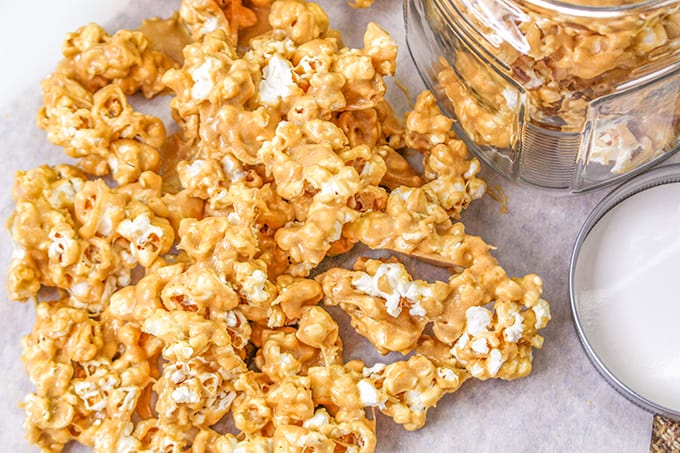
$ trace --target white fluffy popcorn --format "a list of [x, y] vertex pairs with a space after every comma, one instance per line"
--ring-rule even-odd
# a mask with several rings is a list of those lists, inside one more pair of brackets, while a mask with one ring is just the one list
[[466, 321], [467, 325], [466, 329], [470, 334], [475, 335], [486, 331], [491, 321], [491, 313], [487, 308], [476, 306], [471, 306], [466, 311]]
[[551, 319], [550, 310], [548, 303], [544, 299], [540, 299], [536, 305], [532, 309], [536, 315], [536, 319], [535, 328], [538, 329], [544, 328]]
[[500, 368], [504, 362], [501, 352], [497, 349], [492, 349], [487, 360], [487, 369], [490, 376], [496, 376]]
[[207, 98], [214, 86], [214, 77], [213, 73], [219, 65], [219, 61], [213, 58], [205, 58], [207, 60], [198, 67], [191, 71], [191, 75], [193, 82], [192, 93], [192, 97], [197, 100], [203, 100]]
[[292, 76], [292, 66], [287, 60], [277, 55], [273, 55], [270, 59], [267, 65], [263, 68], [262, 79], [259, 86], [260, 96], [260, 101], [265, 104], [269, 105], [273, 105], [283, 99], [285, 99], [291, 95], [291, 87], [295, 85]]
[[143, 248], [148, 243], [152, 241], [153, 235], [160, 239], [164, 234], [162, 229], [152, 224], [148, 214], [141, 214], [134, 218], [134, 220], [126, 219], [122, 221], [118, 227], [118, 233], [139, 248]]
[[362, 379], [357, 385], [359, 392], [361, 401], [364, 406], [369, 407], [373, 407], [380, 406], [382, 403], [379, 398], [378, 392], [374, 384], [370, 380], [366, 379]]
[[[394, 263], [382, 263], [373, 276], [363, 272], [352, 280], [352, 285], [357, 289], [371, 296], [385, 299], [385, 304], [387, 312], [390, 316], [398, 317], [401, 312], [400, 302], [402, 298], [406, 298], [412, 303], [416, 303], [424, 298], [433, 297], [433, 290], [427, 283], [420, 281], [411, 281], [403, 265]], [[420, 305], [420, 310], [416, 306], [415, 313], [425, 312]], [[386, 285], [387, 289], [383, 289]]]
[[523, 317], [517, 312], [513, 312], [512, 315], [515, 322], [510, 326], [505, 328], [503, 332], [504, 338], [507, 342], [516, 343], [521, 337], [524, 331]]

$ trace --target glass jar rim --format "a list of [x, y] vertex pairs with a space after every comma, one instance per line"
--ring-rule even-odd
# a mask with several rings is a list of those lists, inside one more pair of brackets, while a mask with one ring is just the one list
[[588, 16], [600, 18], [616, 16], [634, 11], [663, 8], [673, 4], [678, 4], [680, 1], [676, 0], [634, 0], [624, 3], [611, 0], [612, 5], [589, 5], [573, 0], [525, 0], [528, 4], [540, 8], [571, 16]]

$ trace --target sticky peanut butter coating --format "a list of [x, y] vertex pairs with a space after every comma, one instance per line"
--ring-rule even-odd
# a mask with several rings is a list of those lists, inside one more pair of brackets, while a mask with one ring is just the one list
[[[486, 192], [478, 161], [471, 158], [428, 92], [420, 95], [412, 112], [399, 120], [385, 99], [385, 77], [395, 74], [397, 45], [376, 23], [367, 27], [361, 49], [347, 49], [319, 6], [299, 0], [237, 1], [187, 0], [166, 23], [156, 19], [139, 30], [122, 30], [111, 35], [92, 24], [66, 36], [64, 59], [43, 83], [43, 105], [37, 118], [48, 139], [77, 161], [72, 165], [43, 166], [17, 173], [13, 192], [16, 208], [9, 225], [16, 247], [7, 277], [11, 299], [37, 301], [35, 325], [22, 342], [22, 360], [35, 389], [23, 400], [28, 440], [46, 452], [58, 452], [73, 440], [100, 452], [123, 451], [270, 452], [274, 451], [371, 452], [377, 447], [374, 411], [380, 411], [410, 431], [424, 426], [427, 410], [470, 378], [517, 378], [531, 371], [531, 349], [542, 345], [537, 332], [550, 319], [538, 277], [508, 278], [481, 238], [467, 235], [458, 219], [463, 209]], [[327, 256], [349, 253], [357, 243], [411, 255], [452, 268], [450, 281], [428, 282], [414, 278], [399, 260], [357, 259], [353, 270], [320, 267]], [[326, 305], [338, 306], [350, 315], [353, 327], [381, 352], [415, 353], [407, 360], [369, 366], [359, 360], [345, 361], [339, 326]], [[161, 119], [135, 110], [127, 98], [136, 92], [148, 97], [168, 94], [177, 132], [168, 137]], [[267, 31], [236, 46], [263, 8], [268, 8]], [[168, 42], [182, 43], [182, 55], [157, 44], [159, 29], [172, 34]], [[422, 159], [422, 171], [407, 158], [407, 147]], [[231, 423], [238, 434], [224, 433], [223, 424]]]

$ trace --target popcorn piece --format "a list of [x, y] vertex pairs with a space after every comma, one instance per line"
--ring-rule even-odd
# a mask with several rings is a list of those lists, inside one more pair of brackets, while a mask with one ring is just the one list
[[18, 172], [15, 182], [14, 194], [17, 205], [11, 224], [12, 234], [19, 247], [10, 265], [9, 281], [11, 294], [18, 298], [28, 298], [36, 294], [41, 285], [58, 287], [67, 290], [92, 312], [102, 311], [111, 293], [129, 280], [129, 271], [137, 262], [123, 260], [120, 254], [124, 246], [117, 241], [116, 227], [125, 216], [126, 197], [110, 189], [101, 181], [85, 181], [85, 175], [71, 166], [59, 166], [52, 168], [45, 166], [26, 172]]
[[57, 70], [80, 83], [89, 91], [93, 92], [112, 82], [121, 87], [126, 94], [133, 94], [138, 91], [142, 91], [145, 97], [150, 98], [162, 92], [165, 87], [160, 80], [164, 72], [174, 66], [174, 62], [165, 54], [153, 49], [148, 38], [140, 31], [121, 30], [110, 36], [97, 24], [90, 24], [66, 35], [62, 49], [65, 59], [59, 63]]
[[201, 220], [193, 219], [183, 219], [180, 224], [179, 233], [180, 240], [179, 247], [183, 250], [193, 259], [199, 261], [211, 261], [215, 265], [215, 269], [227, 276], [233, 275], [235, 262], [252, 259], [256, 255], [257, 241], [251, 231], [232, 225], [226, 217], [207, 217]]
[[291, 71], [292, 67], [288, 61], [274, 54], [267, 64], [268, 65], [264, 67], [259, 89], [261, 103], [268, 105], [273, 105], [282, 100], [286, 100], [292, 93], [290, 89], [294, 84]]
[[[451, 101], [460, 124], [466, 132], [470, 131], [475, 142], [500, 148], [509, 148], [517, 137], [518, 112], [516, 106], [518, 105], [517, 94], [504, 95], [503, 89], [506, 85], [499, 76], [495, 75], [466, 52], [460, 52], [461, 60], [461, 65], [466, 65], [464, 73], [459, 76], [448, 64], [438, 75], [438, 79], [445, 91], [446, 95]], [[470, 91], [471, 86], [478, 86], [485, 97], [477, 98]], [[468, 76], [471, 80], [471, 84], [466, 84], [461, 80], [467, 80]]]
[[[324, 289], [326, 303], [338, 305], [350, 314], [353, 326], [382, 352], [395, 351], [405, 353], [415, 348], [423, 338], [424, 329], [431, 321], [436, 340], [452, 346], [453, 362], [444, 351], [428, 356], [436, 360], [438, 364], [451, 366], [455, 369], [465, 367], [474, 377], [482, 379], [498, 376], [508, 379], [522, 376], [530, 370], [530, 347], [542, 347], [542, 338], [536, 334], [536, 329], [544, 327], [549, 317], [545, 303], [540, 297], [541, 280], [532, 274], [520, 279], [510, 280], [499, 267], [490, 267], [493, 262], [477, 263], [462, 273], [451, 275], [448, 286], [441, 282], [430, 285], [412, 281], [401, 265], [369, 260], [356, 263], [357, 270], [367, 269], [368, 273], [332, 269], [318, 277]], [[447, 368], [439, 378], [443, 380], [450, 379], [451, 368]], [[494, 312], [482, 306], [494, 299]], [[415, 294], [423, 299], [414, 301]], [[410, 307], [408, 314], [402, 309]], [[478, 277], [485, 281], [481, 286]], [[474, 275], [484, 269], [479, 277]], [[508, 361], [508, 368], [501, 368]]]
[[450, 136], [453, 120], [443, 115], [437, 106], [434, 96], [430, 92], [426, 91], [418, 96], [413, 111], [409, 112], [406, 123], [407, 129], [406, 141], [409, 146], [417, 150], [428, 150], [439, 144], [445, 143]]
[[[203, 0], [201, 1], [182, 1], [179, 11], [180, 16], [191, 32], [191, 36], [194, 41], [199, 41], [205, 36], [217, 30], [231, 30], [229, 21], [224, 12], [219, 6], [217, 2], [210, 0]], [[234, 39], [231, 43], [236, 43]]]
[[241, 359], [234, 353], [229, 336], [226, 330], [226, 326], [223, 322], [207, 320], [198, 314], [184, 311], [174, 311], [156, 310], [151, 316], [145, 320], [142, 326], [142, 331], [159, 338], [164, 342], [163, 357], [169, 360], [185, 361], [211, 352], [216, 353], [216, 359], [223, 368], [237, 372], [242, 365]]
[[76, 81], [56, 72], [43, 81], [43, 98], [44, 104], [38, 115], [38, 125], [47, 131], [48, 140], [57, 145], [63, 146], [67, 155], [80, 159], [80, 165], [86, 172], [98, 176], [110, 174], [120, 185], [135, 181], [143, 171], [158, 171], [160, 164], [158, 148], [165, 140], [165, 127], [159, 119], [133, 111], [120, 87], [113, 85], [105, 85], [93, 94], [86, 90]]
[[[216, 1], [208, 0], [184, 0], [181, 5], [179, 11], [181, 18], [189, 28], [193, 39], [198, 42], [205, 36], [217, 30], [227, 31], [231, 45], [237, 45], [239, 31], [254, 25], [257, 19], [254, 11], [242, 4], [241, 0]], [[263, 4], [258, 6], [266, 6], [267, 0]], [[263, 3], [262, 0], [256, 3]]]
[[430, 361], [424, 357], [414, 356], [407, 361], [397, 362], [388, 366], [375, 377], [381, 385], [381, 392], [386, 400], [385, 407], [382, 412], [393, 418], [395, 422], [401, 424], [408, 430], [413, 430], [423, 426], [425, 422], [427, 410], [436, 405], [439, 400], [446, 392], [437, 383], [436, 369]]
[[361, 392], [358, 384], [362, 379], [363, 362], [357, 361], [352, 361], [344, 364], [333, 364], [328, 366], [312, 367], [308, 371], [314, 401], [328, 408], [338, 416], [353, 418], [362, 418], [364, 414], [363, 408], [365, 407], [361, 397]]
[[[320, 285], [315, 280], [296, 278], [285, 274], [278, 277], [276, 283], [278, 296], [271, 304], [280, 306], [286, 317], [290, 320], [298, 320], [305, 314], [310, 314], [310, 309], [306, 307], [315, 305], [322, 299], [323, 295]], [[311, 310], [313, 318], [317, 319], [318, 325], [325, 325], [328, 321], [325, 315], [317, 310]], [[305, 342], [308, 344], [318, 346], [313, 343]], [[327, 334], [331, 333], [326, 331]]]
[[[38, 304], [37, 319], [33, 332], [22, 340], [22, 360], [36, 388], [36, 392], [27, 396], [23, 406], [27, 416], [26, 423], [29, 439], [44, 448], [60, 450], [66, 442], [74, 438], [85, 445], [93, 445], [103, 418], [115, 420], [117, 424], [124, 424], [130, 420], [135, 412], [142, 389], [151, 382], [149, 357], [139, 346], [140, 337], [133, 326], [120, 329], [112, 338], [105, 323], [90, 319], [86, 311], [73, 307], [73, 300], [67, 298], [54, 302]], [[123, 354], [114, 354], [119, 349], [123, 350]]]
[[532, 323], [541, 328], [546, 325], [538, 319], [549, 319], [549, 313], [544, 313], [546, 318], [537, 318], [535, 313], [547, 306], [534, 299], [532, 286], [539, 284], [534, 276], [526, 276], [522, 282], [527, 286], [526, 295], [515, 302], [500, 299], [495, 302], [493, 313], [485, 308], [473, 306], [466, 309], [466, 323], [465, 330], [452, 347], [451, 353], [475, 378], [484, 379], [495, 377], [510, 379], [526, 376], [531, 371], [531, 347], [541, 348], [543, 340], [536, 332], [537, 328]]
[[216, 319], [224, 319], [229, 312], [236, 316], [232, 310], [237, 307], [240, 302], [240, 298], [229, 282], [212, 268], [201, 263], [189, 267], [182, 273], [173, 277], [161, 291], [160, 296], [164, 306], [169, 310], [183, 310], [198, 313], [207, 318]]
[[[266, 373], [269, 378], [276, 382], [280, 382], [288, 376], [293, 376], [306, 373], [309, 368], [321, 364], [330, 365], [334, 363], [340, 363], [342, 358], [342, 344], [337, 332], [337, 325], [333, 320], [328, 318], [324, 319], [326, 325], [332, 329], [328, 332], [324, 343], [320, 344], [311, 336], [309, 323], [315, 318], [321, 317], [318, 313], [315, 315], [309, 314], [301, 321], [303, 330], [292, 330], [288, 328], [282, 328], [274, 331], [266, 330], [261, 335], [262, 346], [257, 354], [255, 362], [262, 371]], [[317, 343], [317, 346], [309, 343]]]
[[150, 210], [140, 203], [132, 203], [127, 209], [131, 219], [126, 219], [118, 225], [117, 232], [130, 243], [130, 253], [135, 256], [137, 260], [141, 265], [146, 267], [150, 266], [158, 256], [169, 251], [174, 241], [174, 232], [170, 224], [166, 219], [154, 215]]
[[163, 375], [154, 385], [154, 389], [158, 394], [158, 400], [156, 406], [160, 423], [183, 426], [188, 424], [200, 427], [205, 427], [215, 424], [229, 411], [232, 403], [236, 397], [236, 393], [230, 381], [230, 374], [222, 369], [217, 362], [207, 360], [197, 356], [186, 361], [168, 362], [163, 369]]
[[389, 249], [421, 258], [450, 267], [463, 268], [468, 267], [477, 259], [487, 259], [489, 246], [483, 242], [480, 238], [466, 235], [462, 223], [453, 224], [448, 214], [436, 200], [432, 200], [424, 189], [418, 188], [399, 187], [390, 193], [385, 211], [381, 212], [376, 211], [363, 214], [355, 221], [346, 226], [343, 233], [348, 239], [361, 242], [372, 248], [380, 248]]
[[452, 124], [451, 120], [442, 115], [432, 94], [426, 91], [418, 96], [414, 110], [407, 115], [407, 133], [406, 142], [410, 146], [423, 152], [425, 156], [424, 163], [425, 176], [428, 181], [422, 188], [431, 199], [435, 199], [452, 217], [457, 218], [463, 209], [467, 207], [472, 200], [480, 198], [486, 192], [486, 184], [476, 176], [481, 167], [477, 158], [470, 159], [464, 142], [456, 138], [455, 134], [450, 130]]
[[374, 66], [381, 75], [393, 75], [396, 68], [397, 45], [393, 38], [375, 23], [371, 21], [367, 26], [363, 39], [364, 47], [363, 52], [371, 57]]
[[428, 320], [440, 314], [443, 309], [442, 303], [448, 293], [447, 285], [441, 282], [430, 284], [418, 280], [412, 281], [401, 263], [396, 262], [386, 263], [375, 260], [358, 260], [354, 272], [338, 269], [332, 269], [318, 277], [324, 291], [326, 304], [337, 305], [350, 314], [353, 327], [362, 335], [368, 338], [381, 353], [392, 351], [408, 352], [414, 348]]
[[269, 16], [269, 22], [274, 30], [281, 30], [297, 44], [309, 41], [318, 37], [328, 29], [329, 19], [323, 10], [315, 3], [291, 0], [280, 0], [273, 3], [271, 9]]
[[[352, 286], [368, 295], [385, 299], [386, 312], [393, 317], [398, 317], [401, 311], [400, 303], [402, 298], [406, 299], [412, 306], [408, 313], [415, 316], [425, 316], [425, 311], [421, 304], [422, 299], [435, 298], [433, 288], [421, 281], [412, 281], [401, 264], [393, 263], [383, 263], [378, 266], [374, 275], [362, 274], [352, 279]], [[381, 290], [380, 285], [381, 283], [387, 287], [386, 291]]]

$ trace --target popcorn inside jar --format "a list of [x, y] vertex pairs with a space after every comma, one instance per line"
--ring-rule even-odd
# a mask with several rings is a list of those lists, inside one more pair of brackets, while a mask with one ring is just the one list
[[404, 3], [407, 22], [407, 41], [412, 57], [426, 84], [437, 96], [447, 113], [457, 120], [456, 131], [469, 143], [474, 154], [507, 178], [532, 186], [561, 192], [580, 193], [611, 184], [645, 170], [678, 150], [680, 135], [678, 128], [680, 89], [680, 59], [674, 49], [680, 44], [680, 4], [621, 0], [583, 1], [509, 1], [410, 0]]
[[[362, 48], [347, 48], [319, 5], [299, 0], [236, 2], [185, 0], [172, 18], [148, 20], [139, 30], [121, 30], [111, 35], [93, 23], [66, 35], [61, 63], [43, 82], [43, 103], [37, 123], [75, 162], [17, 172], [13, 191], [15, 210], [9, 227], [16, 247], [8, 273], [7, 289], [12, 300], [37, 302], [34, 329], [22, 340], [22, 359], [34, 389], [22, 402], [28, 441], [45, 451], [60, 452], [72, 440], [98, 451], [375, 451], [377, 444], [376, 417], [384, 415], [410, 431], [425, 426], [428, 410], [469, 379], [517, 379], [531, 373], [533, 348], [541, 348], [550, 313], [539, 276], [509, 277], [481, 238], [467, 234], [459, 219], [463, 210], [486, 193], [478, 159], [471, 158], [429, 90], [420, 94], [402, 122], [386, 100], [385, 78], [395, 75], [397, 44], [376, 22], [367, 25]], [[342, 310], [350, 317], [352, 327], [383, 355], [393, 351], [402, 357], [385, 364], [345, 359], [341, 329], [333, 314]], [[127, 97], [139, 93], [146, 97], [169, 96], [174, 126], [167, 129], [160, 119], [135, 109]], [[418, 280], [396, 254], [438, 263], [451, 271], [445, 281]], [[182, 52], [155, 45], [159, 28], [181, 43]], [[329, 266], [326, 257], [343, 255], [354, 262], [352, 269]], [[243, 31], [256, 25], [265, 31], [243, 43]], [[419, 172], [405, 156], [408, 152], [422, 160]], [[47, 300], [41, 288], [57, 290], [58, 297]], [[352, 249], [363, 244], [365, 257]]]

